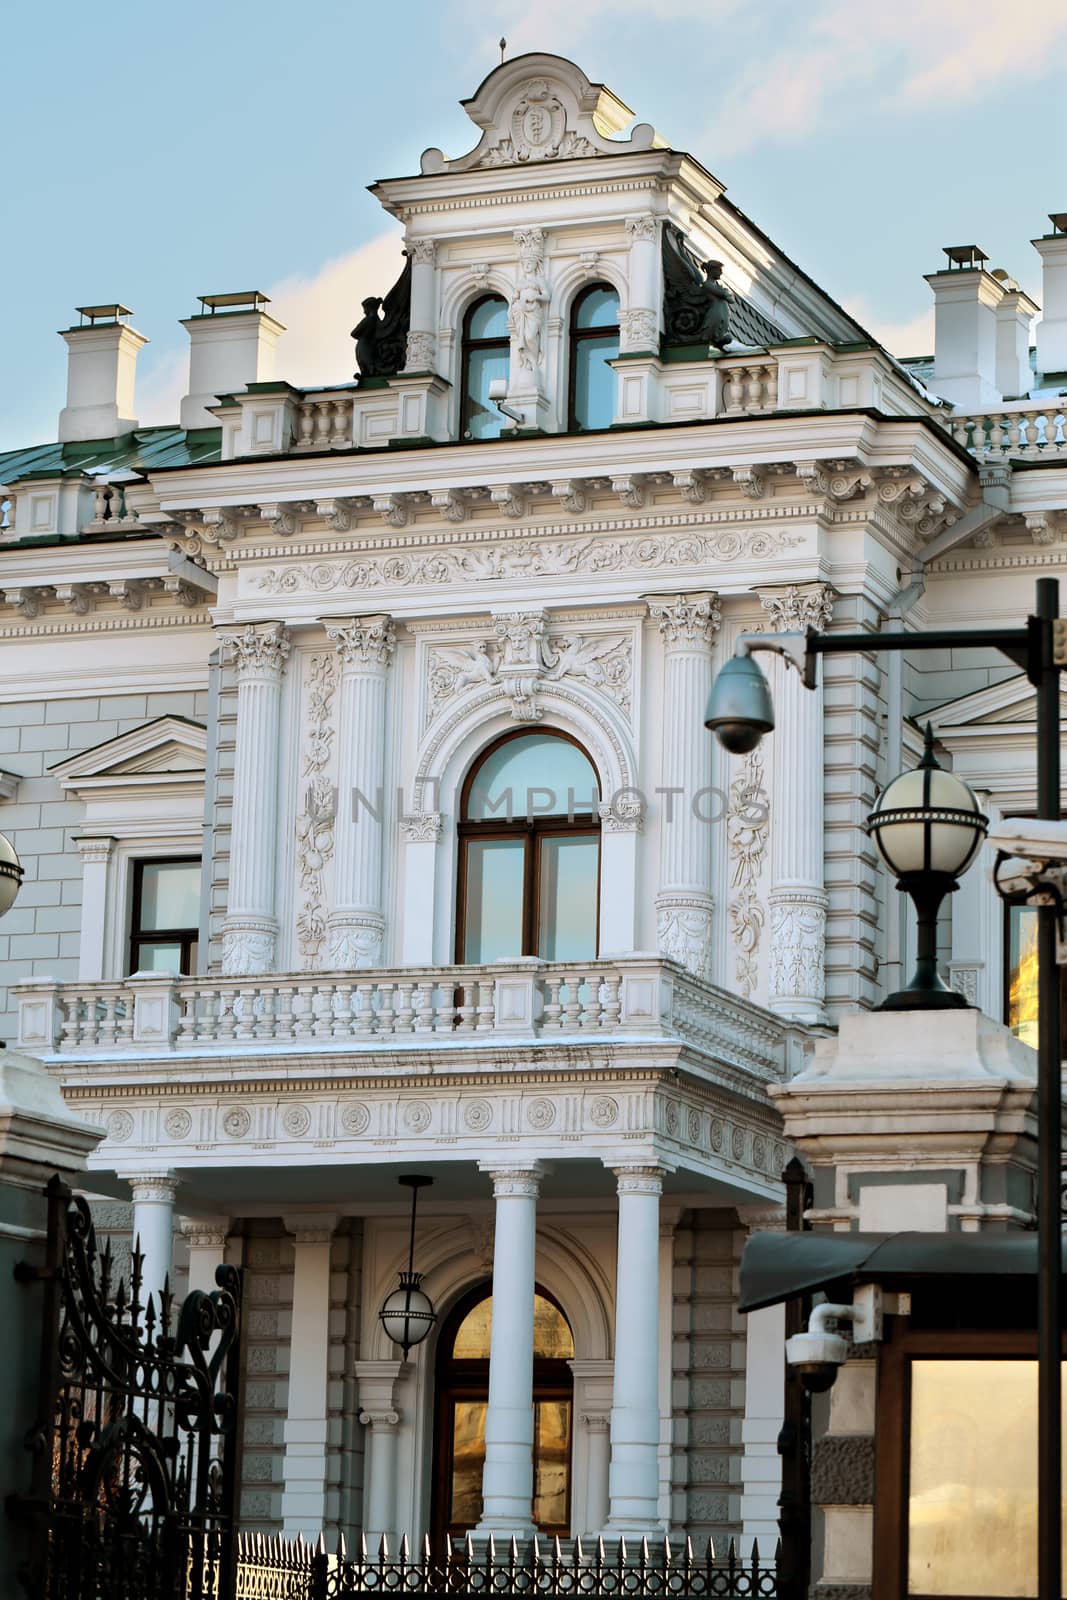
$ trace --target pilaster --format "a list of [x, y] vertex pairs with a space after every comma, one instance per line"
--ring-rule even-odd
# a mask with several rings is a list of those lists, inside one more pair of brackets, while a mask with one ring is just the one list
[[329, 1337], [331, 1240], [339, 1218], [334, 1213], [292, 1215], [282, 1219], [295, 1240], [292, 1297], [293, 1304], [287, 1413], [283, 1432], [285, 1448], [282, 1505], [283, 1533], [288, 1537], [317, 1538], [327, 1519]]
[[83, 981], [101, 981], [104, 975], [103, 969], [106, 931], [108, 870], [116, 841], [112, 838], [79, 838], [74, 841], [82, 858], [82, 904], [78, 978]]
[[404, 1365], [401, 1360], [356, 1361], [355, 1370], [358, 1386], [360, 1424], [367, 1429], [363, 1526], [368, 1545], [374, 1551], [384, 1536], [392, 1549], [398, 1535], [396, 1506], [398, 1430], [402, 1415], [395, 1402], [395, 1390]]
[[146, 1304], [149, 1294], [157, 1298], [172, 1274], [173, 1256], [174, 1204], [180, 1180], [173, 1171], [129, 1176], [133, 1209], [132, 1227], [134, 1243], [139, 1246], [142, 1256], [141, 1301]]
[[411, 263], [410, 331], [407, 336], [404, 373], [424, 373], [434, 371], [436, 360], [436, 268], [436, 244], [434, 240], [421, 238], [408, 241], [406, 252]]
[[326, 624], [326, 630], [340, 657], [338, 756], [338, 800], [335, 841], [334, 903], [328, 918], [327, 933], [330, 966], [338, 970], [380, 966], [385, 925], [382, 903], [382, 873], [385, 754], [385, 717], [387, 672], [395, 647], [395, 634], [390, 617], [379, 614]]
[[228, 905], [223, 937], [223, 970], [226, 975], [254, 975], [274, 970], [278, 927], [275, 909], [281, 685], [291, 642], [281, 622], [268, 622], [220, 636], [235, 662], [238, 684], [238, 701]]
[[658, 624], [664, 647], [662, 797], [660, 832], [660, 885], [656, 900], [658, 949], [701, 977], [711, 977], [714, 898], [711, 891], [712, 829], [700, 801], [712, 788], [712, 741], [699, 736], [711, 677], [711, 651], [722, 618], [716, 595], [709, 593], [695, 593], [651, 600], [649, 614]]
[[[784, 1418], [785, 1384], [785, 1306], [777, 1305], [750, 1313], [745, 1319], [745, 1406], [742, 1424], [741, 1501], [742, 1536], [746, 1544], [755, 1538], [770, 1549], [779, 1536], [778, 1499], [781, 1489], [781, 1459], [778, 1442]], [[785, 1231], [786, 1215], [782, 1207], [738, 1206], [739, 1221], [747, 1231]]]
[[[770, 828], [771, 867], [769, 1008], [796, 1021], [825, 1022], [825, 938], [827, 899], [824, 886], [823, 845], [822, 689], [807, 690], [798, 674], [777, 657], [774, 664], [775, 733]], [[825, 630], [832, 618], [834, 592], [828, 585], [818, 583], [759, 591], [770, 631]]]

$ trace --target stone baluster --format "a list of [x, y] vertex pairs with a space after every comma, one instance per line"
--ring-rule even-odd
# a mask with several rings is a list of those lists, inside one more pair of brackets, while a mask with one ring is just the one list
[[328, 919], [329, 963], [335, 970], [380, 966], [385, 923], [382, 905], [382, 878], [385, 720], [387, 673], [396, 642], [391, 620], [382, 614], [327, 625], [327, 634], [340, 655], [338, 754], [338, 800], [336, 824], [334, 903]]
[[660, 832], [660, 885], [656, 900], [658, 950], [702, 977], [711, 977], [713, 899], [711, 889], [712, 831], [706, 812], [701, 813], [701, 792], [706, 800], [712, 781], [712, 742], [694, 737], [693, 729], [700, 729], [711, 678], [711, 649], [722, 617], [715, 596], [707, 592], [655, 600], [650, 605], [650, 616], [657, 621], [664, 644], [662, 809]]
[[[774, 674], [775, 730], [770, 825], [771, 888], [770, 893], [770, 969], [768, 1007], [781, 1015], [805, 1022], [825, 1022], [825, 930], [827, 899], [824, 886], [823, 828], [822, 689], [806, 690], [798, 674], [777, 660]], [[759, 592], [762, 604], [769, 615], [768, 630], [776, 632], [826, 628], [832, 616], [833, 592], [828, 585], [817, 583]]]
[[290, 647], [288, 635], [280, 622], [248, 626], [238, 633], [222, 636], [237, 663], [238, 691], [236, 751], [230, 847], [229, 899], [223, 939], [223, 974], [230, 975], [260, 974], [273, 970], [278, 923], [275, 914], [275, 881], [277, 854], [277, 796], [282, 678]]
[[432, 239], [416, 239], [409, 242], [407, 252], [411, 265], [410, 330], [407, 337], [405, 371], [413, 372], [433, 371], [436, 358], [436, 319], [435, 268], [436, 246]]

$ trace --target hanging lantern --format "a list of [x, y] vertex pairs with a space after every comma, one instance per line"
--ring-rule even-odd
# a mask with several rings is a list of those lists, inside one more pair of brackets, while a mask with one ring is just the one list
[[422, 1342], [428, 1335], [437, 1317], [431, 1300], [420, 1288], [421, 1274], [414, 1271], [414, 1251], [417, 1196], [419, 1188], [432, 1185], [432, 1178], [418, 1175], [406, 1175], [397, 1179], [400, 1184], [411, 1189], [412, 1195], [408, 1269], [399, 1273], [399, 1285], [386, 1298], [379, 1312], [379, 1318], [388, 1337], [401, 1347], [405, 1359], [410, 1348]]

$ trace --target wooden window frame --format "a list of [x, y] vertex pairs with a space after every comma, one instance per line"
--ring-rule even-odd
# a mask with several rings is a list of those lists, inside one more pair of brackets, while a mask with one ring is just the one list
[[578, 313], [583, 302], [595, 291], [606, 289], [615, 294], [618, 304], [620, 295], [614, 285], [604, 280], [598, 280], [582, 288], [572, 301], [568, 327], [568, 363], [567, 428], [569, 432], [602, 431], [598, 429], [587, 429], [578, 422], [576, 415], [576, 396], [577, 354], [580, 343], [593, 338], [602, 338], [614, 332], [617, 342], [621, 342], [620, 323], [596, 328], [578, 328], [577, 323]]
[[495, 291], [491, 291], [480, 296], [468, 306], [463, 319], [461, 342], [461, 373], [459, 435], [461, 440], [468, 443], [482, 443], [490, 441], [468, 437], [469, 407], [469, 358], [473, 351], [500, 350], [506, 353], [510, 351], [510, 336], [479, 339], [471, 339], [469, 329], [474, 313], [482, 306], [492, 301], [498, 301], [507, 309], [506, 298]]
[[181, 944], [181, 971], [183, 975], [196, 976], [191, 958], [193, 945], [199, 946], [200, 928], [153, 930], [140, 930], [144, 868], [149, 866], [190, 865], [195, 864], [202, 870], [204, 859], [200, 856], [180, 856], [170, 855], [158, 857], [137, 857], [132, 862], [132, 879], [130, 925], [128, 948], [129, 973], [137, 972], [139, 947], [152, 944]]
[[[518, 839], [524, 842], [523, 879], [522, 956], [536, 956], [541, 886], [541, 842], [545, 837], [559, 835], [571, 837], [590, 836], [598, 840], [595, 918], [595, 960], [599, 955], [602, 850], [600, 844], [602, 829], [598, 813], [576, 813], [573, 822], [564, 816], [525, 817], [509, 822], [494, 817], [480, 820], [467, 818], [471, 793], [478, 775], [487, 760], [497, 749], [517, 739], [530, 736], [527, 728], [512, 731], [498, 738], [482, 752], [468, 773], [461, 790], [460, 819], [457, 828], [459, 858], [457, 880], [455, 962], [465, 966], [469, 844], [471, 840]], [[570, 743], [583, 754], [595, 774], [595, 766], [585, 749], [577, 739], [562, 730], [544, 729], [546, 735]]]
[[[875, 1446], [875, 1496], [873, 1542], [872, 1600], [932, 1600], [908, 1591], [908, 1521], [911, 1406], [911, 1363], [915, 1360], [1038, 1360], [1037, 1341], [1035, 1333], [1014, 1329], [962, 1329], [910, 1328], [905, 1319], [887, 1318], [888, 1339], [881, 1346], [878, 1359]], [[972, 1597], [936, 1597], [936, 1600], [972, 1600]], [[1067, 1357], [1067, 1335], [1062, 1349]]]
[[[486, 1403], [488, 1394], [489, 1359], [452, 1358], [444, 1353], [450, 1351], [463, 1320], [478, 1304], [492, 1296], [492, 1280], [476, 1285], [457, 1302], [442, 1325], [435, 1364], [434, 1451], [431, 1470], [431, 1523], [435, 1548], [443, 1548], [449, 1522], [454, 1415], [453, 1404], [456, 1400]], [[533, 1401], [569, 1400], [571, 1407], [567, 1463], [567, 1504], [569, 1517], [573, 1492], [573, 1450], [575, 1433], [574, 1378], [566, 1358], [535, 1358], [533, 1364]], [[570, 1328], [570, 1323], [555, 1297], [537, 1282], [534, 1292], [555, 1306]], [[569, 1537], [569, 1528], [544, 1530], [549, 1536], [558, 1531], [560, 1537]], [[536, 1438], [534, 1445], [534, 1468], [536, 1484]]]

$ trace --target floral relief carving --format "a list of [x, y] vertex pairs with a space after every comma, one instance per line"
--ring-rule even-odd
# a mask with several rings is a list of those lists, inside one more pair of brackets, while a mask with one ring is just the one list
[[342, 1127], [346, 1133], [358, 1136], [366, 1131], [370, 1122], [370, 1112], [366, 1105], [360, 1102], [350, 1102], [342, 1108], [340, 1120]]
[[801, 631], [810, 627], [822, 632], [832, 620], [835, 591], [827, 584], [816, 584], [811, 586], [790, 585], [783, 590], [770, 591], [760, 596], [763, 609], [769, 613], [770, 631]]
[[244, 1107], [236, 1107], [225, 1112], [222, 1119], [222, 1126], [225, 1133], [230, 1137], [236, 1139], [244, 1138], [250, 1130], [251, 1120], [249, 1112]]
[[618, 1121], [619, 1109], [617, 1101], [610, 1096], [602, 1095], [594, 1098], [591, 1102], [589, 1108], [589, 1118], [593, 1125], [599, 1128], [606, 1128], [612, 1126]]
[[109, 1139], [115, 1142], [122, 1143], [128, 1141], [134, 1132], [134, 1119], [129, 1113], [123, 1110], [117, 1110], [110, 1113], [104, 1120], [104, 1125]]
[[655, 311], [647, 308], [630, 308], [620, 312], [619, 317], [621, 347], [627, 351], [642, 351], [657, 350], [659, 343], [659, 326], [658, 317]]
[[191, 1130], [192, 1122], [189, 1112], [182, 1108], [174, 1108], [167, 1112], [164, 1118], [164, 1129], [168, 1137], [177, 1140], [186, 1138]]
[[822, 996], [825, 987], [824, 962], [826, 911], [824, 897], [804, 896], [798, 892], [791, 892], [788, 899], [772, 900], [770, 909], [771, 927], [769, 993], [775, 997], [799, 997]]
[[542, 715], [535, 699], [539, 686], [571, 678], [606, 695], [626, 713], [630, 713], [633, 658], [632, 634], [545, 633], [543, 619], [536, 613], [506, 613], [496, 618], [496, 637], [460, 645], [431, 647], [427, 661], [426, 723], [430, 723], [444, 704], [475, 685], [494, 685], [511, 698], [515, 720], [536, 721]]
[[554, 1124], [556, 1117], [556, 1108], [552, 1101], [546, 1098], [538, 1098], [529, 1103], [526, 1110], [526, 1117], [530, 1126], [540, 1131], [546, 1130]]
[[254, 580], [256, 588], [271, 594], [292, 594], [307, 590], [319, 592], [427, 585], [432, 586], [513, 580], [524, 577], [577, 575], [628, 570], [646, 571], [684, 567], [700, 568], [710, 563], [775, 556], [800, 542], [800, 537], [762, 528], [727, 529], [705, 534], [636, 536], [617, 540], [589, 539], [526, 542], [444, 550], [427, 556], [398, 554], [381, 557], [370, 556], [343, 563], [320, 562], [267, 569]]
[[744, 998], [749, 999], [757, 987], [759, 945], [766, 914], [756, 892], [767, 846], [769, 826], [769, 800], [765, 789], [762, 757], [758, 749], [745, 756], [741, 771], [731, 785], [727, 817], [727, 830], [729, 849], [734, 865], [731, 887], [737, 892], [728, 907], [729, 926], [736, 951], [735, 976]]
[[510, 133], [488, 149], [477, 162], [477, 166], [488, 167], [537, 161], [595, 155], [597, 151], [589, 140], [567, 128], [566, 110], [547, 80], [535, 77], [524, 85], [511, 115]]
[[320, 967], [326, 934], [325, 892], [324, 871], [333, 854], [336, 795], [329, 771], [333, 752], [332, 706], [337, 684], [337, 657], [331, 653], [313, 655], [309, 664], [306, 715], [307, 734], [303, 755], [303, 776], [307, 779], [303, 808], [296, 820], [296, 854], [302, 900], [296, 921], [297, 940], [304, 971]]

